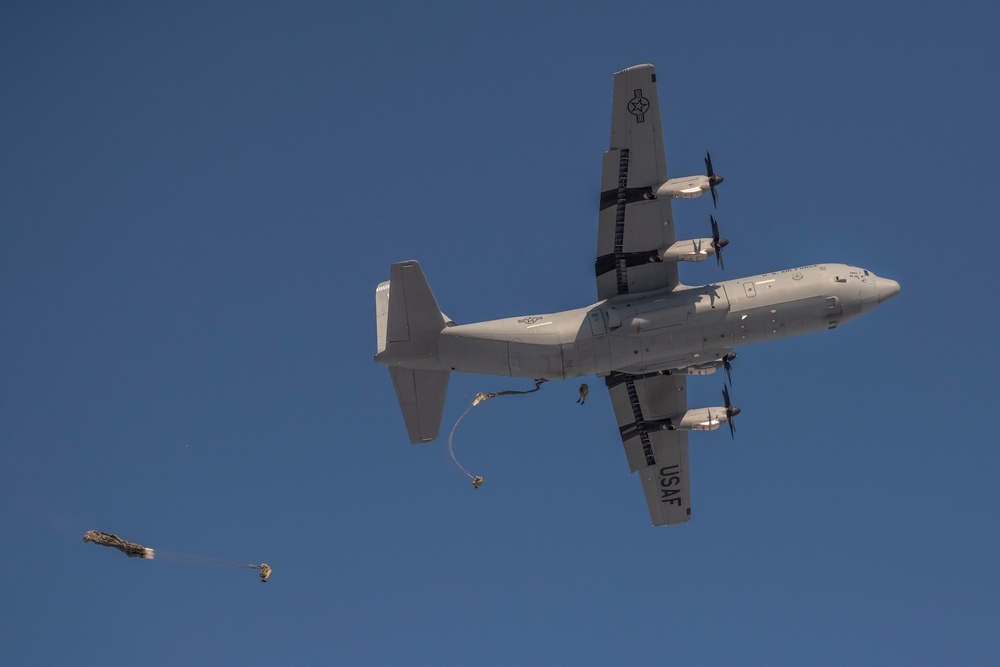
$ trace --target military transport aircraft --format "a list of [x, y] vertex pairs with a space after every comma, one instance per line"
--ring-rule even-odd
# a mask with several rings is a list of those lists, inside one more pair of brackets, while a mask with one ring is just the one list
[[596, 374], [605, 378], [631, 472], [639, 473], [653, 525], [669, 525], [689, 521], [688, 430], [714, 430], [726, 423], [735, 434], [734, 418], [739, 412], [723, 389], [724, 406], [688, 409], [685, 376], [708, 374], [724, 368], [728, 375], [736, 347], [834, 328], [873, 309], [900, 292], [898, 283], [861, 268], [842, 264], [817, 264], [696, 287], [679, 283], [678, 261], [703, 261], [714, 254], [721, 268], [725, 241], [712, 218], [713, 237], [676, 241], [671, 199], [696, 197], [708, 191], [717, 202], [716, 186], [724, 180], [713, 172], [710, 155], [706, 157], [706, 175], [668, 179], [654, 67], [640, 64], [615, 74], [610, 151], [604, 153], [596, 261], [597, 303], [574, 310], [458, 325], [442, 313], [416, 260], [392, 264], [389, 279], [376, 289], [378, 352], [374, 359], [388, 366], [411, 442], [429, 442], [438, 436], [451, 371], [551, 380]]

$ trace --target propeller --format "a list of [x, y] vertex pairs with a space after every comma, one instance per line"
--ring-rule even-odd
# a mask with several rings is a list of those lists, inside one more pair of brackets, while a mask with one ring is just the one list
[[716, 255], [718, 266], [724, 271], [724, 264], [722, 256], [722, 248], [726, 247], [729, 243], [728, 239], [721, 238], [719, 232], [719, 227], [714, 215], [710, 215], [712, 230], [712, 236], [713, 240], [712, 245]]
[[723, 366], [727, 376], [729, 384], [732, 384], [731, 373], [732, 368], [731, 361], [737, 357], [737, 353], [733, 352], [730, 352], [723, 357]]
[[717, 208], [717, 199], [718, 201], [716, 186], [724, 181], [723, 177], [715, 174], [712, 164], [710, 153], [706, 152], [705, 162], [707, 175], [709, 179], [710, 189], [713, 201], [713, 206]]
[[741, 412], [740, 408], [733, 406], [731, 402], [728, 386], [724, 384], [723, 395], [727, 419], [731, 433], [731, 437], [735, 440], [735, 434], [736, 430], [735, 426], [734, 417]]

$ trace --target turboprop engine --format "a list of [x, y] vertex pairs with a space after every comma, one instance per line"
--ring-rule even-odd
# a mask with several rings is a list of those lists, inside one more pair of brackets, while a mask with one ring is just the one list
[[724, 407], [710, 407], [688, 410], [680, 419], [675, 421], [673, 427], [668, 427], [668, 430], [695, 430], [708, 431], [718, 429], [722, 424], [727, 422], [735, 415], [739, 414], [740, 408], [732, 407], [728, 410]]
[[708, 176], [694, 176], [670, 179], [660, 185], [655, 191], [655, 197], [665, 197], [685, 199], [695, 198], [700, 196], [710, 189], [710, 185]]
[[649, 199], [655, 199], [659, 197], [681, 198], [685, 199], [698, 197], [706, 191], [710, 191], [712, 195], [713, 205], [717, 205], [718, 198], [716, 189], [717, 185], [723, 182], [724, 178], [716, 174], [712, 166], [711, 157], [707, 152], [705, 159], [706, 171], [706, 176], [693, 176], [670, 179], [658, 186], [645, 197]]
[[742, 411], [731, 403], [728, 387], [724, 386], [723, 392], [724, 406], [693, 409], [674, 417], [663, 419], [649, 420], [636, 424], [633, 432], [623, 432], [623, 438], [627, 439], [638, 436], [641, 432], [685, 430], [711, 431], [717, 429], [724, 423], [728, 423], [732, 437], [735, 437], [735, 424], [734, 417]]
[[728, 245], [729, 241], [720, 236], [718, 223], [712, 214], [710, 219], [713, 237], [696, 239], [682, 240], [675, 243], [658, 251], [657, 255], [653, 256], [653, 261], [686, 261], [691, 262], [702, 261], [715, 254], [719, 268], [724, 268], [722, 257], [722, 249]]
[[689, 366], [686, 369], [687, 374], [700, 376], [712, 374], [724, 367], [731, 383], [731, 362], [737, 357], [737, 353], [731, 352], [725, 355], [720, 359]]
[[[678, 241], [668, 247], [662, 248], [658, 253], [659, 261], [676, 262], [680, 261], [691, 262], [702, 262], [717, 253], [713, 238], [697, 238]], [[719, 246], [724, 247], [730, 243], [726, 238], [719, 238]]]

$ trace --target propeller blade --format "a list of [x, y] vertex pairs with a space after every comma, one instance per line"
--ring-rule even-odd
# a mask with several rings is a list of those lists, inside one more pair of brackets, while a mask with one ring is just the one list
[[709, 179], [710, 189], [713, 201], [713, 206], [717, 208], [718, 197], [716, 187], [719, 183], [723, 182], [724, 178], [715, 174], [712, 164], [710, 153], [706, 151], [705, 163], [706, 169], [706, 173]]
[[727, 375], [728, 382], [731, 384], [732, 382], [731, 375], [732, 367], [728, 354], [723, 360], [724, 369]]
[[732, 405], [730, 395], [728, 390], [728, 386], [724, 384], [723, 395], [726, 410], [727, 420], [730, 430], [732, 439], [735, 439], [735, 434], [736, 430], [734, 418], [736, 415], [740, 413], [740, 409]]
[[724, 262], [722, 256], [722, 249], [726, 244], [722, 243], [720, 237], [718, 224], [713, 215], [710, 215], [713, 239], [713, 247], [715, 251], [718, 266], [724, 271]]

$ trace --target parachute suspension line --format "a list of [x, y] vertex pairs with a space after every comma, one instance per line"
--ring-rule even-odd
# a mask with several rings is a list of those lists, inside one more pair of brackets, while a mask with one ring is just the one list
[[273, 570], [265, 563], [255, 564], [200, 556], [160, 549], [155, 550], [138, 544], [128, 542], [115, 535], [92, 530], [86, 532], [83, 537], [83, 542], [93, 542], [99, 545], [116, 548], [126, 554], [129, 558], [136, 557], [144, 559], [152, 559], [157, 551], [163, 556], [172, 559], [247, 569], [258, 570], [262, 582], [266, 583]]
[[166, 550], [157, 549], [157, 553], [171, 559], [195, 562], [246, 569], [251, 569], [258, 570], [261, 564], [246, 563], [242, 561], [235, 561], [201, 556]]
[[157, 552], [171, 559], [192, 562], [254, 570], [258, 572], [262, 582], [265, 583], [272, 574], [272, 569], [265, 563], [246, 563], [242, 561], [236, 561], [220, 559], [158, 549]]
[[448, 440], [448, 448], [450, 456], [458, 468], [472, 480], [473, 489], [477, 489], [482, 485], [484, 480], [482, 476], [474, 475], [458, 462], [454, 454], [453, 437], [458, 426], [465, 417], [473, 408], [489, 399], [494, 398], [499, 396], [528, 394], [537, 392], [547, 380], [545, 379], [535, 379], [535, 388], [528, 390], [509, 390], [498, 392], [477, 393], [472, 405], [467, 408], [456, 421], [451, 430]]

